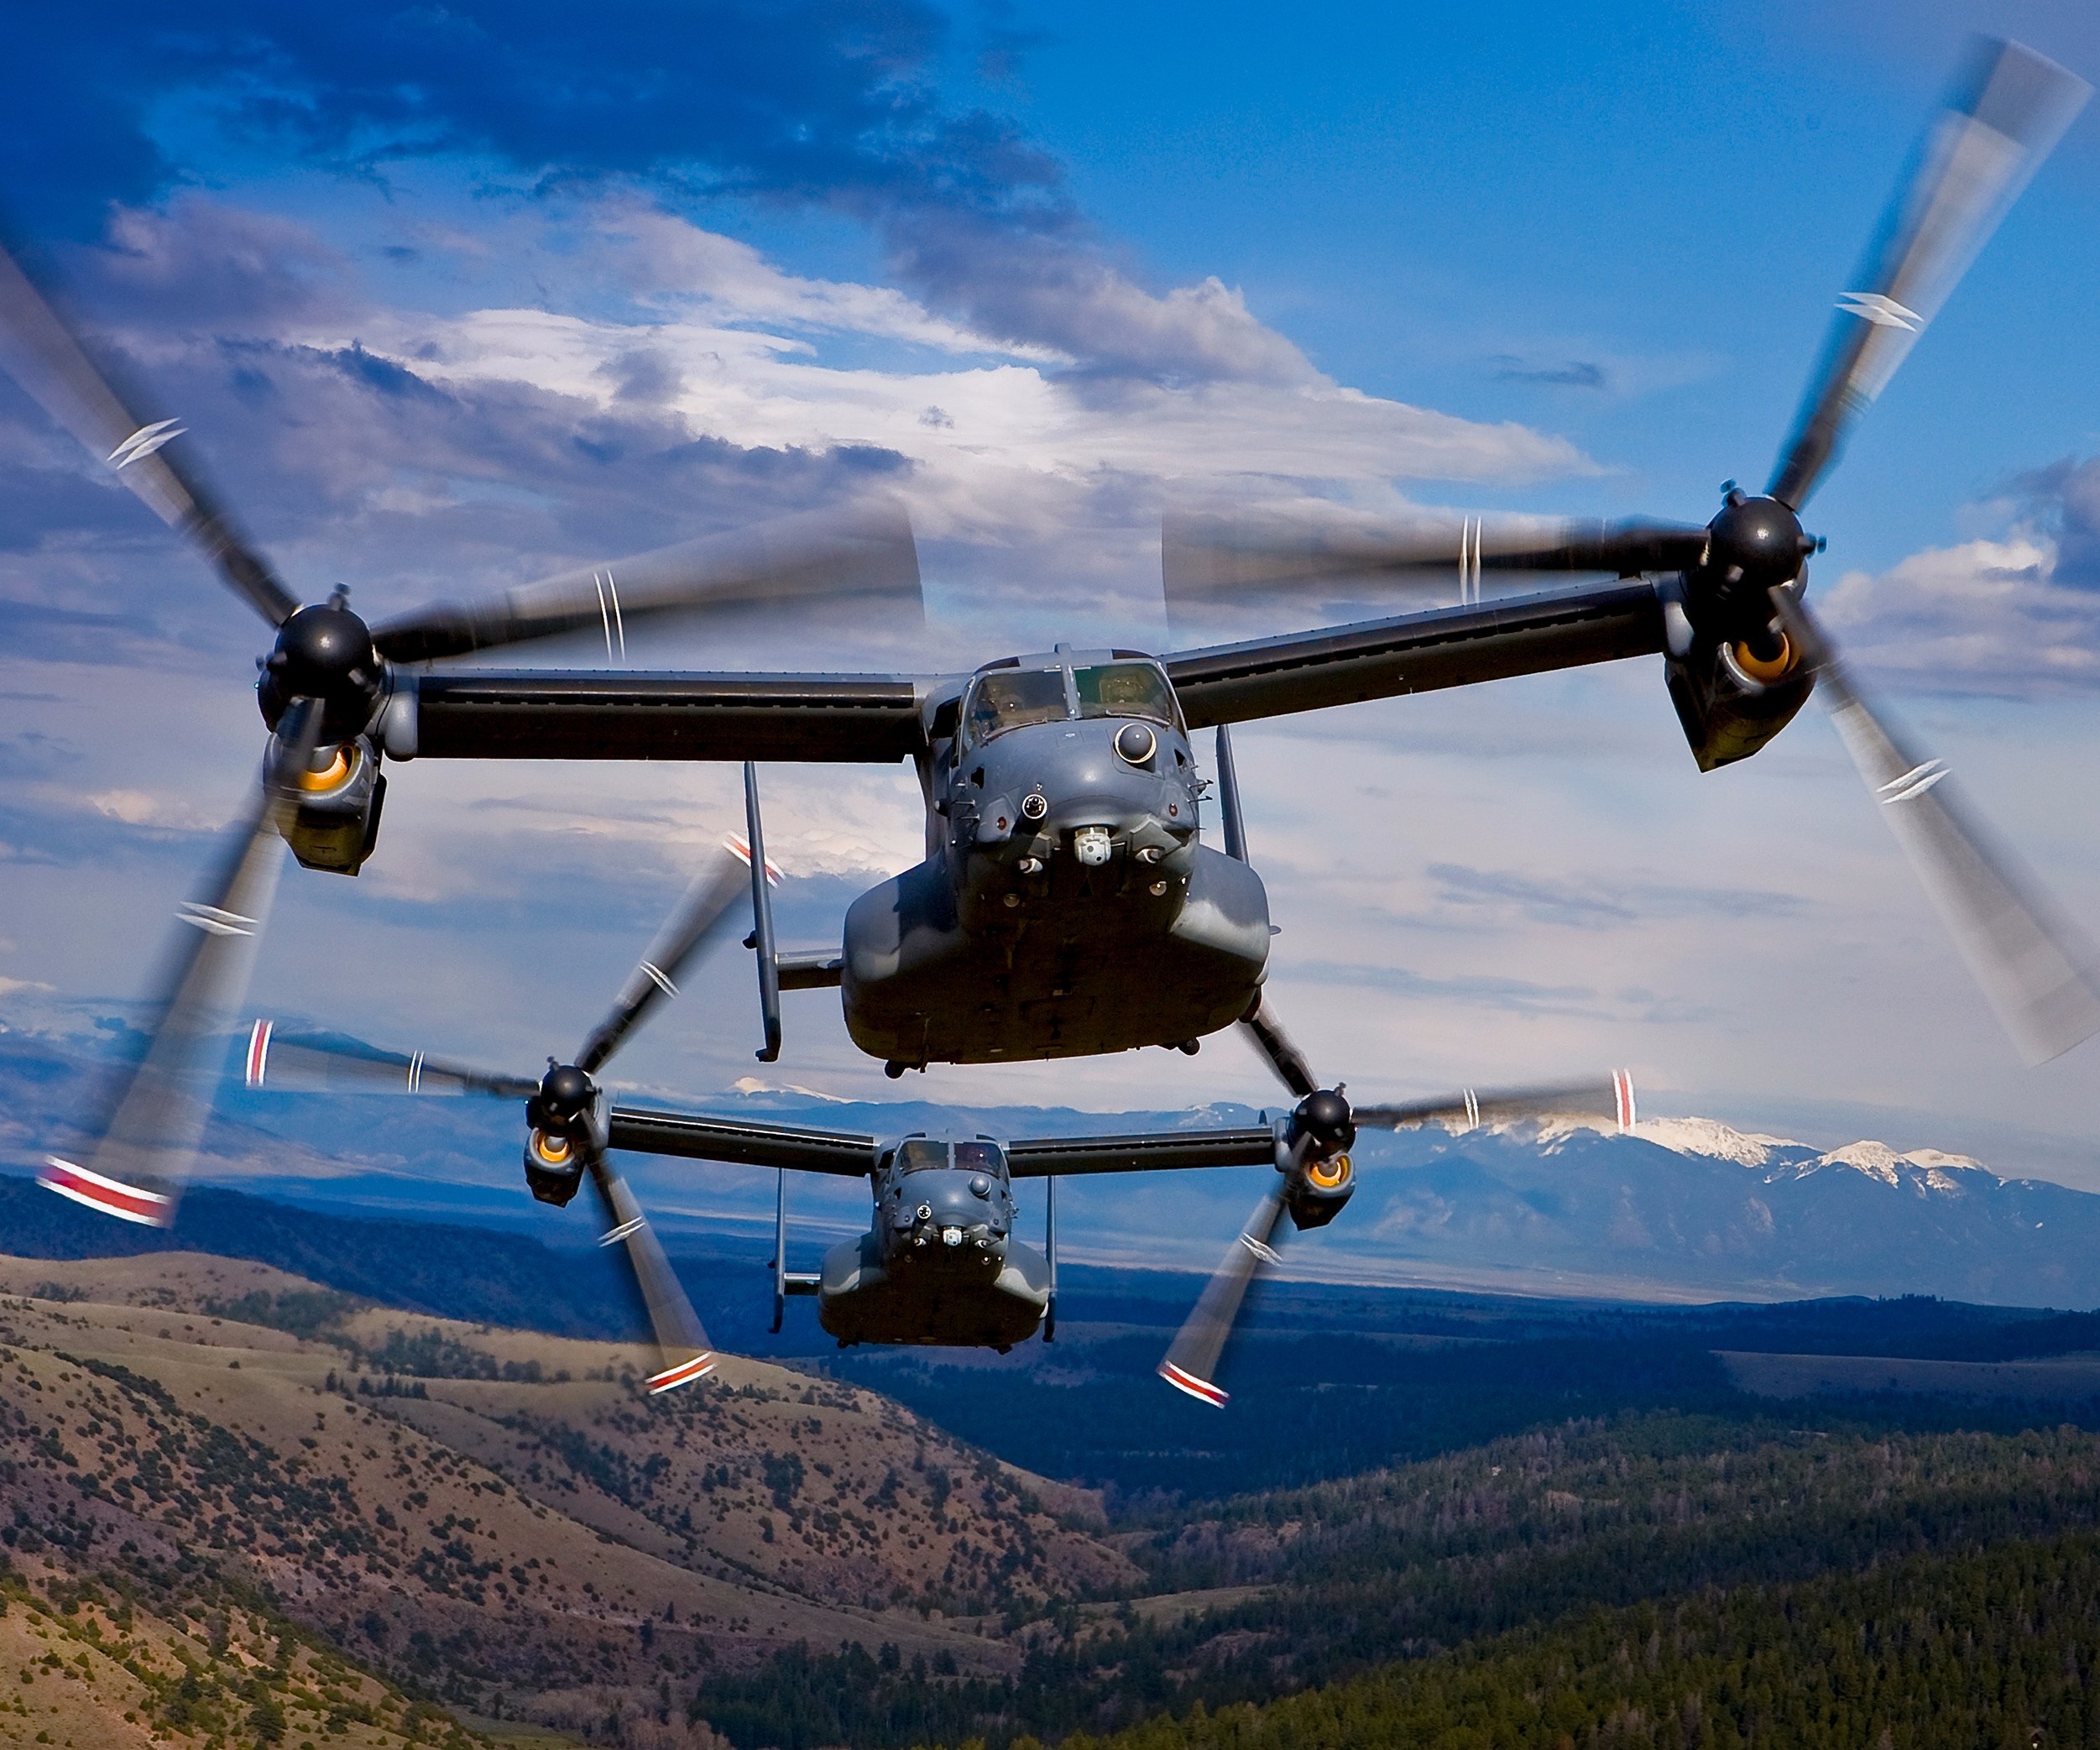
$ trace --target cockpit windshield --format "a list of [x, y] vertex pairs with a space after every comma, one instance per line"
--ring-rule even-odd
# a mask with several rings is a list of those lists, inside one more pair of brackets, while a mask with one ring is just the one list
[[1000, 670], [979, 676], [972, 689], [965, 714], [969, 743], [978, 745], [1011, 729], [1066, 718], [1068, 711], [1063, 670]]
[[998, 1146], [985, 1140], [958, 1141], [953, 1146], [954, 1165], [959, 1171], [998, 1173], [1004, 1164]]
[[1171, 725], [1174, 723], [1173, 697], [1163, 671], [1149, 662], [1124, 661], [1078, 668], [1074, 673], [1081, 716], [1143, 718]]
[[949, 1163], [949, 1145], [944, 1141], [914, 1138], [902, 1142], [898, 1150], [897, 1168], [901, 1173], [908, 1173], [925, 1170], [946, 1168]]

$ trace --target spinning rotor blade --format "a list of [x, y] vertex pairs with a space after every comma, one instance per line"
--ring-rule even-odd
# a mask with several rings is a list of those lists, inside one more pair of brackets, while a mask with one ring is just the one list
[[[1471, 1089], [1455, 1096], [1393, 1105], [1351, 1108], [1340, 1089], [1318, 1090], [1301, 1056], [1259, 1007], [1245, 1022], [1294, 1092], [1300, 1073], [1309, 1086], [1288, 1125], [1276, 1131], [1278, 1164], [1288, 1174], [1265, 1196], [1207, 1284], [1157, 1371], [1170, 1385], [1206, 1403], [1222, 1408], [1228, 1396], [1215, 1382], [1218, 1365], [1249, 1288], [1264, 1266], [1276, 1263], [1279, 1223], [1292, 1199], [1309, 1184], [1327, 1191], [1346, 1187], [1350, 1168], [1345, 1152], [1363, 1128], [1400, 1129], [1433, 1122], [1458, 1122], [1469, 1128], [1485, 1122], [1529, 1118], [1604, 1118], [1628, 1131], [1636, 1121], [1633, 1083], [1626, 1071], [1594, 1080], [1483, 1093]], [[1300, 1225], [1331, 1220], [1332, 1209], [1325, 1215], [1301, 1217]], [[1329, 1178], [1317, 1177], [1325, 1165], [1334, 1169]]]
[[589, 1162], [590, 1176], [609, 1225], [600, 1244], [623, 1243], [640, 1296], [647, 1310], [659, 1356], [660, 1368], [646, 1382], [649, 1393], [655, 1396], [698, 1380], [713, 1370], [718, 1362], [703, 1328], [676, 1277], [661, 1245], [623, 1178], [600, 1156]]
[[922, 614], [920, 574], [909, 515], [899, 500], [877, 499], [695, 541], [524, 586], [473, 603], [436, 603], [374, 628], [374, 643], [382, 656], [394, 661], [421, 662], [575, 632], [603, 632], [608, 661], [624, 660], [627, 630], [640, 622], [670, 614], [698, 615], [798, 603], [882, 600], [896, 613]]
[[1946, 107], [1926, 128], [1852, 285], [1842, 295], [1822, 354], [1769, 485], [1768, 494], [1799, 511], [1839, 452], [1853, 424], [1883, 388], [2018, 196], [2090, 96], [2090, 86], [2020, 44], [1977, 41]]
[[1356, 1127], [1398, 1130], [1434, 1123], [1461, 1124], [1467, 1129], [1492, 1122], [1554, 1118], [1610, 1120], [1621, 1131], [1631, 1130], [1637, 1120], [1635, 1097], [1631, 1074], [1621, 1070], [1606, 1079], [1509, 1090], [1466, 1090], [1459, 1095], [1396, 1105], [1352, 1106], [1351, 1115]]
[[1309, 1061], [1292, 1042], [1263, 998], [1240, 1023], [1257, 1049], [1294, 1097], [1306, 1098], [1318, 1089], [1319, 1084], [1309, 1066]]
[[1941, 760], [1920, 757], [1870, 707], [1819, 623], [1793, 589], [1780, 588], [1772, 596], [1788, 632], [1815, 669], [1830, 713], [1862, 779], [1878, 802], [1967, 964], [2014, 1042], [2031, 1065], [2048, 1061], [2100, 1030], [2100, 953], [2047, 899], [2033, 877], [1971, 811]]
[[217, 1034], [231, 1020], [243, 996], [286, 849], [279, 828], [296, 801], [298, 777], [310, 769], [321, 716], [318, 705], [302, 699], [288, 710], [271, 744], [268, 765], [251, 810], [227, 836], [226, 853], [202, 898], [184, 902], [177, 912], [180, 925], [159, 985], [163, 993], [146, 1052], [118, 1089], [92, 1152], [84, 1165], [50, 1156], [39, 1178], [48, 1188], [123, 1219], [162, 1227], [172, 1224], [180, 1190], [209, 1119], [210, 1101], [201, 1083]]
[[1248, 1289], [1261, 1268], [1277, 1261], [1273, 1243], [1285, 1205], [1280, 1192], [1272, 1191], [1262, 1199], [1205, 1287], [1196, 1306], [1175, 1337], [1157, 1371], [1170, 1385], [1200, 1400], [1222, 1408], [1230, 1395], [1214, 1382], [1220, 1360]]
[[731, 928], [731, 909], [745, 891], [749, 879], [750, 852], [743, 839], [726, 838], [689, 887], [677, 907], [623, 985], [612, 1009], [591, 1032], [576, 1061], [587, 1074], [597, 1071], [619, 1048], [629, 1032], [661, 1001], [677, 994], [676, 978], [700, 952]]
[[539, 1090], [537, 1080], [488, 1072], [415, 1053], [386, 1053], [358, 1042], [279, 1034], [270, 1021], [259, 1018], [252, 1026], [245, 1062], [246, 1086], [306, 1093], [379, 1093], [443, 1096], [483, 1094], [508, 1099], [528, 1099]]
[[1477, 595], [1482, 573], [1596, 572], [1623, 576], [1685, 568], [1699, 562], [1707, 539], [1702, 527], [1643, 521], [1615, 523], [1514, 515], [1476, 518], [1427, 513], [1403, 520], [1370, 518], [1335, 505], [1308, 504], [1290, 509], [1225, 515], [1169, 510], [1162, 520], [1162, 580], [1169, 604], [1225, 601], [1263, 593], [1329, 585], [1340, 580], [1374, 581], [1385, 586], [1429, 592], [1457, 582], [1461, 599]]
[[47, 413], [116, 472], [120, 480], [167, 525], [192, 541], [227, 582], [274, 626], [281, 624], [300, 605], [193, 474], [175, 459], [165, 447], [185, 430], [175, 419], [144, 421], [136, 416], [84, 353], [74, 336], [10, 255], [0, 249], [0, 363]]

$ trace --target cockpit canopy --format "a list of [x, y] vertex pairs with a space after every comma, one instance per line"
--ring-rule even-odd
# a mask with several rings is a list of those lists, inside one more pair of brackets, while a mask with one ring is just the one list
[[923, 1137], [911, 1137], [898, 1146], [896, 1164], [900, 1173], [953, 1168], [961, 1172], [999, 1174], [1004, 1171], [1004, 1157], [997, 1144], [983, 1139], [954, 1142]]
[[1077, 718], [1136, 718], [1179, 728], [1173, 691], [1162, 666], [1147, 659], [1121, 658], [1051, 666], [998, 667], [979, 673], [972, 682], [961, 712], [964, 744], [974, 748], [1016, 728]]

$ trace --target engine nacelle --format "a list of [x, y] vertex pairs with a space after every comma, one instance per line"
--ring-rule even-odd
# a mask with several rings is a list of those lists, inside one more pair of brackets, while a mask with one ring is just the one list
[[1773, 498], [1746, 495], [1730, 483], [1722, 509], [1708, 525], [1707, 549], [1700, 563], [1662, 586], [1669, 690], [1695, 759], [1704, 771], [1756, 754], [1799, 712], [1813, 687], [1813, 675], [1778, 620], [1773, 591], [1797, 583], [1804, 562], [1821, 545], [1804, 532], [1794, 510]]
[[1707, 771], [1757, 753], [1791, 720], [1806, 702], [1813, 688], [1814, 675], [1784, 632], [1751, 640], [1698, 640], [1681, 658], [1673, 655], [1666, 660], [1666, 678], [1671, 698], [1700, 770]]
[[284, 835], [301, 866], [354, 876], [375, 848], [386, 785], [376, 750], [368, 738], [359, 736], [336, 749], [332, 760], [324, 770], [300, 776], [298, 803]]
[[607, 1098], [587, 1072], [574, 1065], [551, 1063], [538, 1091], [526, 1104], [526, 1117], [530, 1128], [523, 1157], [527, 1183], [536, 1200], [565, 1206], [579, 1189], [583, 1173], [593, 1161], [601, 1161], [610, 1142]]
[[1345, 1152], [1309, 1161], [1285, 1192], [1285, 1205], [1295, 1227], [1301, 1231], [1324, 1226], [1337, 1217], [1351, 1197], [1355, 1188], [1353, 1162]]
[[563, 1208], [572, 1201], [580, 1187], [584, 1168], [581, 1151], [565, 1136], [534, 1128], [529, 1136], [523, 1156], [525, 1177], [532, 1195], [539, 1201]]
[[1355, 1192], [1353, 1165], [1348, 1152], [1357, 1135], [1349, 1104], [1340, 1088], [1318, 1090], [1303, 1099], [1283, 1125], [1279, 1135], [1277, 1163], [1286, 1174], [1285, 1205], [1296, 1228], [1305, 1230], [1327, 1225], [1340, 1212]]

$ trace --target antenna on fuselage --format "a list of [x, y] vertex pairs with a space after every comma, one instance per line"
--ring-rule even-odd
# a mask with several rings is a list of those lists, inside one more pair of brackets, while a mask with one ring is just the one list
[[1057, 1305], [1056, 1199], [1057, 1176], [1052, 1175], [1046, 1178], [1046, 1236], [1045, 1254], [1047, 1268], [1047, 1295], [1042, 1334], [1045, 1343], [1054, 1340]]

